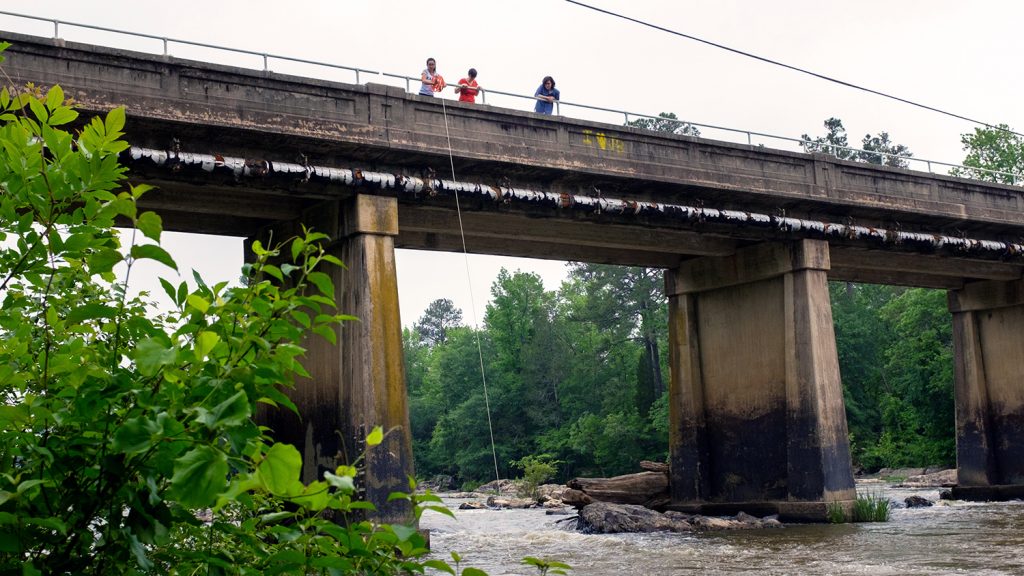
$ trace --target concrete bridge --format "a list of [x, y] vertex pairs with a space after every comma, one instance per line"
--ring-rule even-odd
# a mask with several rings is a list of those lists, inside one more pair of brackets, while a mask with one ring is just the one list
[[[461, 250], [456, 208], [461, 208], [468, 249], [472, 252], [665, 268], [670, 315], [672, 503], [677, 510], [777, 512], [788, 518], [823, 518], [827, 502], [849, 502], [855, 495], [827, 283], [828, 279], [946, 288], [954, 321], [959, 497], [983, 499], [1024, 496], [1024, 194], [1020, 188], [796, 153], [420, 97], [390, 86], [334, 83], [0, 32], [12, 44], [4, 70], [14, 83], [59, 84], [87, 112], [126, 106], [131, 151], [123, 156], [134, 177], [161, 187], [144, 198], [146, 208], [160, 211], [167, 229], [258, 238], [272, 232], [277, 239], [303, 222], [331, 235], [330, 248], [349, 268], [333, 271], [340, 308], [363, 319], [341, 327], [338, 347], [310, 340], [310, 380], [300, 384], [294, 398], [305, 418], [270, 417], [277, 435], [303, 449], [306, 481], [335, 466], [338, 455], [357, 453], [360, 435], [374, 425], [402, 427], [366, 460], [368, 494], [384, 519], [400, 518], [406, 512], [384, 501], [413, 472], [404, 379], [394, 248]], [[457, 179], [450, 177], [449, 137]]]

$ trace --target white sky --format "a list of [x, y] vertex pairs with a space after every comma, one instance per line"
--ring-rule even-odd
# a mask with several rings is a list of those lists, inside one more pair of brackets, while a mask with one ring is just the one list
[[[427, 56], [437, 58], [439, 71], [452, 84], [471, 66], [477, 68], [481, 87], [530, 95], [544, 75], [553, 75], [565, 101], [650, 114], [669, 110], [690, 121], [793, 137], [823, 134], [822, 121], [832, 115], [842, 118], [855, 145], [865, 133], [887, 130], [895, 142], [908, 145], [917, 157], [956, 163], [962, 159], [959, 135], [974, 129], [971, 124], [839, 86], [575, 6], [563, 0], [433, 0], [292, 1], [236, 0], [163, 2], [52, 0], [17, 6], [19, 13], [413, 76], [418, 75]], [[961, 0], [862, 0], [858, 2], [722, 0], [589, 0], [591, 4], [695, 36], [984, 121], [1024, 128], [1019, 58], [1024, 52], [1024, 3], [1008, 0], [965, 2]], [[472, 322], [465, 262], [461, 254], [400, 251], [398, 257], [401, 313], [404, 325], [411, 325], [431, 300], [451, 297]], [[168, 235], [164, 243], [185, 271], [196, 268], [211, 281], [237, 278], [242, 248], [238, 239]], [[550, 290], [564, 277], [564, 263], [471, 256], [469, 265], [478, 316], [482, 316], [493, 279], [501, 266], [539, 272]], [[62, 38], [149, 51], [161, 51], [159, 43], [61, 26]], [[173, 56], [262, 68], [260, 59], [171, 45]], [[349, 82], [355, 81], [350, 73], [271, 61], [272, 70]], [[53, 26], [0, 15], [0, 30], [51, 36]], [[621, 124], [622, 116], [563, 109], [564, 114]], [[490, 98], [488, 102], [527, 110], [532, 103]], [[726, 138], [705, 129], [704, 136]]]

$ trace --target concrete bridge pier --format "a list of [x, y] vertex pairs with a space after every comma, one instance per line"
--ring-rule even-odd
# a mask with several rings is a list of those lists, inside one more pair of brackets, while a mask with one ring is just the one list
[[397, 199], [359, 195], [346, 200], [325, 202], [306, 211], [298, 221], [287, 222], [268, 230], [277, 242], [289, 238], [303, 224], [329, 236], [328, 251], [343, 261], [347, 268], [331, 266], [324, 269], [333, 279], [338, 310], [360, 319], [341, 324], [336, 346], [318, 335], [310, 335], [303, 344], [307, 349], [305, 365], [312, 378], [299, 380], [289, 397], [298, 406], [302, 419], [284, 409], [270, 410], [263, 417], [276, 439], [296, 445], [303, 454], [303, 481], [322, 479], [324, 470], [333, 471], [340, 464], [354, 462], [365, 448], [363, 440], [375, 425], [382, 426], [386, 433], [383, 443], [369, 450], [362, 465], [363, 475], [356, 484], [378, 510], [370, 515], [377, 521], [396, 523], [412, 521], [411, 509], [406, 501], [387, 502], [388, 495], [395, 491], [409, 491], [408, 478], [413, 475], [412, 447], [406, 393], [394, 246], [394, 239], [398, 232]]
[[1010, 282], [989, 281], [972, 283], [949, 293], [949, 308], [953, 316], [954, 358], [958, 484], [952, 491], [953, 498], [969, 500], [1003, 500], [1024, 498], [1024, 279]]
[[670, 402], [671, 509], [708, 514], [732, 514], [741, 510], [753, 514], [777, 514], [793, 520], [824, 520], [828, 504], [837, 501], [847, 506], [856, 498], [826, 274], [829, 267], [829, 248], [825, 241], [805, 240], [792, 243], [767, 243], [744, 248], [727, 257], [705, 257], [689, 260], [665, 275], [669, 302], [671, 382]]

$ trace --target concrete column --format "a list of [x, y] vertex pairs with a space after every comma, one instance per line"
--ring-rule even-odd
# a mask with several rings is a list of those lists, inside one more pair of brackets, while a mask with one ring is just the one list
[[[406, 393], [394, 247], [394, 237], [398, 234], [397, 199], [360, 195], [341, 202], [330, 202], [317, 206], [301, 219], [304, 224], [331, 237], [327, 250], [342, 260], [346, 268], [332, 266], [325, 269], [334, 282], [339, 311], [360, 319], [344, 323], [337, 331], [337, 346], [313, 334], [303, 343], [307, 350], [305, 366], [311, 377], [298, 382], [290, 397], [300, 410], [301, 421], [285, 410], [267, 411], [264, 420], [278, 440], [294, 444], [303, 452], [303, 481], [321, 478], [324, 470], [333, 470], [339, 463], [352, 463], [364, 451], [363, 438], [378, 424], [387, 432], [384, 442], [367, 452], [359, 485], [378, 510], [371, 516], [379, 522], [403, 522], [413, 520], [407, 501], [386, 502], [391, 491], [408, 491], [408, 477], [414, 474]], [[298, 221], [275, 226], [273, 237], [283, 240], [298, 227]]]
[[670, 316], [671, 389], [670, 394], [670, 453], [672, 509], [710, 513], [777, 513], [791, 519], [823, 520], [828, 502], [847, 503], [855, 498], [848, 437], [826, 276], [829, 265], [827, 242], [807, 240], [788, 244], [764, 244], [741, 249], [733, 256], [692, 259], [666, 274]]
[[989, 281], [968, 284], [963, 289], [949, 292], [949, 308], [953, 316], [958, 486], [952, 490], [954, 498], [970, 500], [1004, 500], [1024, 497], [1024, 280], [1008, 282]]

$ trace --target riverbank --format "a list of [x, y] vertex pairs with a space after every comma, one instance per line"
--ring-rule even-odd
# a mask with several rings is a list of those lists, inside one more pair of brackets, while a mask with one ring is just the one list
[[[464, 499], [444, 498], [445, 504], [456, 514], [454, 519], [430, 512], [423, 517], [422, 526], [431, 530], [434, 554], [445, 559], [452, 550], [464, 556], [464, 565], [484, 569], [492, 576], [535, 575], [530, 568], [519, 563], [523, 556], [548, 557], [569, 563], [578, 576], [617, 576], [638, 571], [653, 576], [710, 574], [807, 575], [946, 575], [970, 573], [985, 576], [1024, 574], [1024, 502], [990, 503], [939, 501], [940, 487], [912, 488], [864, 479], [858, 481], [858, 491], [875, 491], [896, 503], [889, 523], [846, 525], [786, 525], [783, 529], [743, 530], [698, 533], [586, 534], [564, 528], [566, 516], [547, 515], [544, 509], [484, 510], [457, 510]], [[927, 508], [905, 508], [902, 504], [908, 496], [921, 496], [937, 504]]]

